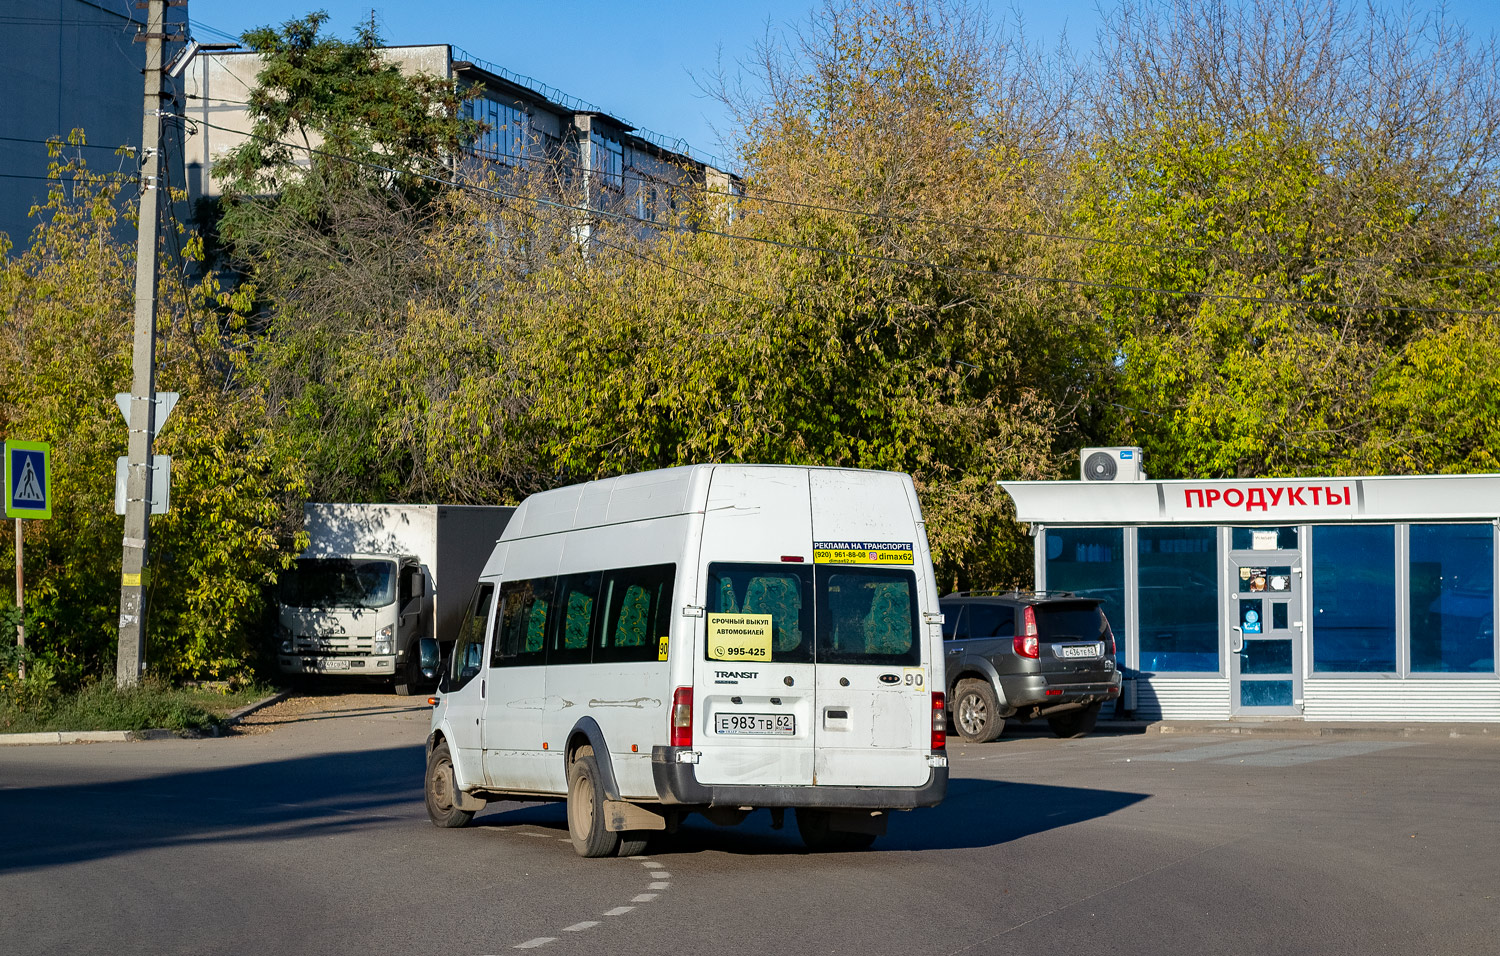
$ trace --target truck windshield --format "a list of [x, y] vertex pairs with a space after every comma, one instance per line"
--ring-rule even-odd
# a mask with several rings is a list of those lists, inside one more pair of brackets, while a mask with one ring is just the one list
[[393, 562], [373, 560], [363, 561], [344, 559], [300, 559], [291, 573], [283, 577], [280, 586], [280, 601], [284, 606], [308, 608], [377, 608], [391, 604], [395, 599], [395, 575]]

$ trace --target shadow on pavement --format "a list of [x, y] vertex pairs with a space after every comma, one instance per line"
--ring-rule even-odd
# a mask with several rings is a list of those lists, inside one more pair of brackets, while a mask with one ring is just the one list
[[0, 872], [39, 869], [159, 848], [198, 844], [239, 844], [274, 841], [311, 834], [330, 835], [389, 825], [394, 817], [428, 826], [421, 808], [425, 758], [422, 744], [405, 747], [330, 754], [126, 780], [32, 787], [14, 779], [0, 782], [0, 820], [6, 821], [7, 837], [0, 844]]
[[[888, 833], [876, 841], [872, 852], [939, 850], [988, 847], [1112, 814], [1146, 799], [1148, 794], [1083, 788], [1000, 782], [980, 779], [951, 779], [947, 797], [938, 807], [892, 813]], [[794, 812], [787, 812], [782, 830], [772, 830], [770, 811], [758, 810], [736, 827], [719, 827], [694, 814], [686, 819], [678, 833], [654, 838], [647, 849], [653, 856], [713, 851], [744, 855], [780, 854], [806, 852], [796, 829]], [[473, 820], [476, 827], [535, 826], [568, 836], [564, 804], [520, 804], [495, 803]]]

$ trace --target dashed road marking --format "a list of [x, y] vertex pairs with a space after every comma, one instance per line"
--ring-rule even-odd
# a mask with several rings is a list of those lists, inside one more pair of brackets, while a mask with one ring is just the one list
[[654, 901], [659, 894], [651, 893], [637, 894], [632, 900], [633, 903], [642, 903]]
[[658, 890], [670, 888], [671, 884], [667, 881], [656, 881], [648, 884], [648, 889], [653, 890]]
[[670, 878], [671, 873], [663, 871], [657, 871], [650, 874], [653, 879], [666, 879]]
[[517, 944], [512, 948], [523, 949], [528, 949], [540, 947], [557, 939], [553, 937], [540, 937], [521, 943]]
[[578, 932], [600, 925], [599, 921], [595, 920], [586, 920], [564, 928], [564, 932]]
[[605, 912], [603, 916], [619, 916], [630, 912], [636, 907], [630, 906], [619, 906]]

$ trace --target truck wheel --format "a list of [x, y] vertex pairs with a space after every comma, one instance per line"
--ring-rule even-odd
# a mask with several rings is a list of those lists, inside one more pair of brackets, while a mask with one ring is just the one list
[[1083, 737], [1094, 729], [1103, 702], [1096, 702], [1083, 709], [1054, 716], [1048, 718], [1048, 725], [1058, 737], [1065, 738]]
[[603, 808], [603, 794], [599, 782], [599, 772], [591, 746], [584, 745], [576, 752], [567, 774], [568, 788], [566, 812], [570, 838], [576, 852], [587, 859], [616, 855], [621, 845], [620, 833], [606, 830]]
[[1002, 734], [1005, 724], [1005, 717], [1001, 714], [997, 695], [987, 680], [967, 679], [958, 683], [951, 707], [955, 729], [963, 740], [970, 743], [985, 743], [998, 739]]
[[414, 645], [408, 651], [400, 667], [395, 680], [394, 689], [397, 696], [411, 696], [422, 692], [424, 679], [421, 673], [421, 662]]
[[431, 821], [438, 827], [449, 828], [463, 827], [473, 819], [473, 812], [460, 810], [455, 801], [456, 783], [449, 748], [446, 741], [440, 741], [428, 755], [425, 788], [425, 803]]
[[799, 807], [795, 812], [798, 832], [807, 848], [814, 852], [858, 851], [869, 848], [875, 840], [875, 834], [833, 830], [830, 825], [830, 813], [826, 811]]

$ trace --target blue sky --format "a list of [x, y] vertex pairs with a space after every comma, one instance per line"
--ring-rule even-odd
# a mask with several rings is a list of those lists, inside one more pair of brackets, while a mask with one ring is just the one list
[[[256, 26], [281, 23], [319, 8], [329, 12], [332, 32], [346, 39], [373, 8], [388, 44], [453, 44], [471, 54], [571, 94], [629, 122], [669, 137], [685, 139], [696, 152], [725, 155], [714, 129], [726, 129], [729, 120], [716, 102], [702, 94], [693, 77], [710, 78], [721, 55], [725, 68], [734, 73], [766, 32], [804, 24], [817, 0], [745, 0], [729, 3], [712, 0], [654, 0], [650, 3], [594, 0], [285, 0], [191, 0], [190, 14], [199, 42], [221, 41], [216, 31], [236, 35]], [[1095, 0], [981, 0], [994, 17], [1022, 16], [1028, 36], [1049, 46], [1065, 28], [1075, 48], [1091, 46], [1098, 17]], [[1486, 38], [1500, 28], [1500, 4], [1492, 0], [1449, 0], [1449, 17], [1466, 23], [1473, 33]], [[1439, 0], [1429, 0], [1415, 9], [1436, 9]]]

